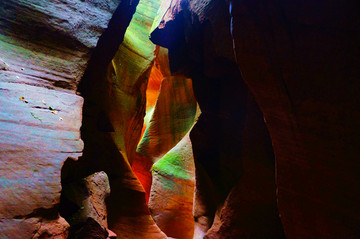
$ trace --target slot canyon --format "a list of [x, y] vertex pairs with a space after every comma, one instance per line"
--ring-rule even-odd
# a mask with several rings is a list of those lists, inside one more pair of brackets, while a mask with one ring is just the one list
[[360, 239], [360, 4], [355, 0], [311, 1], [253, 0], [0, 0], [0, 239], [166, 239]]

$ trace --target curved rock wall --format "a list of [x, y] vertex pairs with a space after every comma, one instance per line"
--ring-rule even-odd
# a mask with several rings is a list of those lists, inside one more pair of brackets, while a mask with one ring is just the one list
[[0, 101], [0, 166], [0, 238], [37, 238], [53, 234], [65, 239], [69, 225], [62, 218], [58, 219], [58, 214], [55, 206], [59, 203], [61, 187], [60, 182], [60, 173], [62, 165], [67, 158], [77, 159], [81, 154], [83, 147], [79, 129], [81, 124], [83, 99], [74, 92], [83, 74], [91, 52], [107, 25], [120, 1], [37, 1], [33, 0], [25, 1], [4, 0], [0, 2], [0, 90], [1, 94]]
[[[205, 238], [359, 238], [360, 210], [358, 203], [360, 197], [359, 172], [359, 98], [358, 93], [360, 33], [357, 1], [267, 1], [176, 0], [170, 1], [141, 1], [127, 34], [123, 37], [139, 1], [65, 0], [43, 1], [1, 0], [0, 8], [0, 238], [67, 238], [70, 226], [58, 213], [61, 189], [95, 172], [104, 170], [109, 178], [111, 194], [107, 201], [109, 225], [121, 238], [167, 238], [161, 230], [174, 238]], [[145, 97], [148, 77], [156, 71], [165, 78], [153, 113], [138, 147], [146, 105]], [[66, 218], [77, 211], [63, 192], [59, 212]], [[190, 133], [192, 152], [187, 134], [195, 119], [196, 100], [203, 112]], [[163, 50], [155, 47], [147, 38], [151, 31], [151, 41], [169, 49], [169, 63]], [[195, 204], [191, 205], [194, 182], [192, 153], [195, 159]], [[96, 221], [86, 220], [85, 235]], [[104, 238], [107, 233], [98, 225], [99, 232]], [[152, 66], [157, 55], [158, 59], [158, 68]], [[146, 199], [149, 195], [150, 212]], [[195, 223], [190, 213], [193, 208]], [[76, 93], [77, 88], [85, 100]]]
[[[235, 183], [229, 183], [216, 165], [227, 165], [230, 157], [221, 158], [229, 152], [236, 155], [232, 162], [243, 160], [243, 168], [239, 182], [244, 187], [254, 186], [248, 180], [248, 169], [254, 166], [260, 171], [260, 166], [246, 164], [244, 156], [236, 147], [246, 144], [246, 127], [241, 125], [248, 110], [241, 95], [246, 95], [246, 89], [236, 88], [243, 80], [254, 97], [262, 112], [269, 130], [276, 158], [277, 199], [281, 218], [287, 238], [357, 238], [359, 221], [359, 185], [357, 156], [359, 152], [359, 127], [354, 126], [359, 119], [358, 109], [359, 103], [357, 78], [359, 78], [359, 27], [354, 23], [359, 22], [358, 5], [355, 1], [318, 2], [308, 1], [229, 1], [227, 5], [221, 1], [170, 1], [162, 13], [162, 17], [150, 38], [157, 44], [169, 48], [170, 64], [172, 71], [184, 73], [193, 79], [194, 91], [203, 114], [191, 134], [195, 160], [199, 161], [197, 184], [198, 205], [206, 219], [199, 215], [205, 232], [212, 225], [217, 203], [200, 203], [201, 199], [213, 199], [221, 189], [224, 198]], [[218, 131], [224, 141], [232, 143], [230, 148], [223, 147], [221, 142], [207, 139], [218, 134], [206, 132], [218, 127], [221, 117], [228, 127]], [[215, 215], [215, 223], [206, 238], [222, 238], [228, 235], [217, 226], [219, 221]], [[208, 186], [210, 181], [200, 182], [202, 166], [214, 185], [214, 194]], [[232, 207], [229, 201], [234, 196], [233, 191], [226, 200], [223, 212]], [[258, 229], [251, 229], [252, 225], [241, 224], [247, 233]], [[236, 238], [245, 238], [252, 235], [239, 231]], [[231, 122], [234, 114], [239, 114], [240, 118]], [[235, 73], [237, 69], [242, 72], [229, 76], [231, 70]], [[217, 145], [218, 155], [211, 153]], [[221, 223], [226, 225], [226, 217], [222, 217]], [[265, 193], [258, 189], [259, 196]], [[226, 137], [226, 131], [233, 134]], [[225, 80], [220, 77], [228, 74]], [[234, 134], [241, 138], [234, 139]]]
[[[147, 204], [143, 187], [131, 167], [134, 162], [134, 154], [140, 138], [145, 113], [146, 101], [146, 90], [156, 51], [156, 47], [148, 38], [153, 19], [159, 6], [159, 1], [140, 1], [124, 36], [124, 41], [116, 48], [107, 46], [108, 42], [112, 44], [112, 38], [117, 36], [112, 34], [103, 35], [103, 41], [97, 48], [97, 53], [93, 55], [79, 88], [85, 99], [83, 112], [84, 116], [82, 128], [82, 137], [85, 144], [84, 153], [78, 164], [69, 163], [64, 172], [64, 181], [70, 181], [82, 174], [86, 175], [92, 172], [102, 170], [108, 174], [110, 183], [111, 193], [107, 200], [108, 216], [108, 226], [121, 238], [166, 238], [165, 234], [157, 227], [150, 214]], [[115, 33], [118, 26], [115, 22], [110, 32]], [[114, 19], [121, 20], [121, 16], [117, 19], [115, 14]]]
[[232, 18], [232, 32], [237, 59], [244, 78], [263, 112], [272, 140], [276, 157], [277, 185], [279, 210], [287, 238], [358, 238], [360, 221], [359, 214], [360, 185], [358, 169], [359, 142], [359, 127], [355, 126], [359, 119], [359, 95], [355, 89], [359, 86], [355, 80], [360, 76], [358, 55], [359, 51], [360, 27], [354, 23], [360, 20], [358, 12], [360, 6], [354, 1], [336, 1], [330, 4], [326, 2], [300, 1], [291, 2], [280, 1], [275, 3], [268, 1], [231, 1], [230, 9]]
[[195, 181], [195, 172], [192, 148], [190, 139], [188, 133], [178, 144], [169, 151], [159, 160], [152, 166], [152, 175], [153, 179], [149, 203], [149, 207], [152, 213], [152, 216], [157, 224], [167, 236], [180, 239], [192, 239], [194, 234], [193, 202]]

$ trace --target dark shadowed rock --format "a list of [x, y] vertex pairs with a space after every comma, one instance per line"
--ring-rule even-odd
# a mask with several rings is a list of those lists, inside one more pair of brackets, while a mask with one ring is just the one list
[[[108, 228], [107, 217], [107, 211], [105, 203], [105, 199], [110, 193], [110, 187], [108, 177], [105, 172], [98, 172], [87, 177], [79, 181], [70, 183], [63, 184], [63, 187], [61, 199], [60, 213], [64, 216], [73, 228], [76, 228], [90, 218], [94, 219], [102, 228]], [[73, 206], [75, 210], [72, 210]]]
[[[228, 167], [230, 162], [244, 162], [239, 184], [229, 200], [246, 187], [255, 186], [258, 182], [248, 172], [255, 168], [264, 173], [263, 183], [272, 177], [269, 170], [262, 167], [256, 159], [250, 165], [244, 161], [244, 155], [240, 152], [241, 144], [246, 145], [242, 123], [247, 111], [242, 96], [246, 95], [246, 87], [238, 87], [245, 82], [264, 115], [273, 145], [276, 161], [277, 200], [286, 236], [290, 238], [359, 238], [359, 173], [359, 127], [354, 126], [359, 119], [359, 104], [358, 83], [355, 79], [359, 78], [359, 25], [358, 3], [351, 0], [333, 3], [306, 1], [299, 2], [245, 1], [230, 1], [228, 6], [221, 1], [208, 1], [173, 1], [161, 12], [163, 16], [150, 37], [155, 43], [169, 48], [170, 67], [174, 71], [185, 73], [193, 79], [194, 91], [203, 114], [191, 134], [195, 158], [210, 177], [216, 192], [226, 196], [237, 179], [232, 172], [236, 167]], [[220, 228], [217, 221], [208, 236], [218, 237], [225, 236], [225, 227]], [[236, 205], [226, 204], [222, 215]], [[251, 230], [252, 225], [242, 224], [245, 230]], [[267, 192], [257, 189], [259, 195]], [[203, 195], [204, 200], [213, 196]], [[196, 192], [202, 192], [200, 184]], [[251, 210], [241, 215], [250, 215]], [[228, 222], [234, 219], [231, 215]]]
[[106, 239], [108, 238], [108, 234], [107, 230], [100, 226], [100, 224], [93, 219], [94, 218], [89, 217], [82, 226], [79, 230], [69, 237], [69, 239]]

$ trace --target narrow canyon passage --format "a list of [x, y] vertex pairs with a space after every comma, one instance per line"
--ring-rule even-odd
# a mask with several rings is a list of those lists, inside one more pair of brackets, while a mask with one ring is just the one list
[[293, 2], [261, 0], [110, 0], [30, 0], [24, 1], [0, 0], [0, 239], [54, 238], [93, 239], [125, 238], [132, 239], [284, 239], [325, 239], [360, 238], [360, 221], [359, 148], [359, 97], [357, 80], [360, 76], [359, 51], [360, 35], [358, 5], [351, 0], [328, 3], [311, 1]]
[[[97, 172], [104, 171], [109, 179], [110, 195], [106, 198], [108, 217], [108, 226], [104, 219], [102, 227], [107, 227], [122, 238], [203, 238], [248, 236], [255, 238], [282, 238], [283, 234], [276, 203], [275, 190], [274, 158], [270, 139], [261, 113], [243, 81], [234, 59], [230, 43], [218, 48], [211, 37], [214, 33], [208, 21], [201, 22], [197, 20], [192, 22], [188, 8], [179, 9], [180, 20], [174, 20], [177, 25], [169, 27], [170, 37], [155, 27], [159, 12], [169, 9], [169, 2], [141, 0], [124, 35], [124, 39], [117, 50], [106, 48], [106, 34], [96, 49], [80, 84], [80, 93], [84, 98], [83, 119], [81, 133], [84, 144], [83, 156], [76, 162], [67, 161], [63, 167], [62, 176], [63, 193], [60, 213], [71, 224], [70, 237], [84, 226], [86, 215], [83, 203], [73, 199], [83, 197], [75, 192], [82, 192], [84, 177]], [[221, 21], [226, 31], [225, 41], [231, 42], [229, 18]], [[103, 63], [104, 57], [97, 56], [97, 52], [113, 57], [107, 66]], [[216, 7], [226, 13], [226, 4], [218, 3]], [[231, 217], [231, 223], [221, 219]], [[181, 33], [182, 28], [188, 29]]]

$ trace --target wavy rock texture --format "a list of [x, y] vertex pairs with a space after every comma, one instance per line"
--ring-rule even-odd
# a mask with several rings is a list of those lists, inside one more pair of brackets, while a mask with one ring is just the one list
[[[102, 170], [109, 176], [111, 193], [107, 201], [109, 228], [121, 238], [166, 238], [165, 234], [157, 227], [151, 216], [146, 202], [144, 189], [131, 168], [134, 158], [135, 150], [140, 138], [146, 105], [146, 89], [156, 53], [156, 47], [148, 38], [153, 19], [159, 6], [159, 1], [141, 1], [137, 7], [134, 15], [125, 34], [123, 43], [116, 49], [107, 47], [106, 42], [114, 36], [104, 36], [104, 43], [98, 53], [99, 59], [95, 53], [92, 59], [92, 65], [96, 68], [87, 71], [79, 88], [85, 97], [82, 136], [85, 144], [84, 155], [75, 167], [70, 162], [64, 171], [64, 178], [70, 181], [78, 174], [74, 168], [79, 168], [85, 175], [91, 172]], [[108, 60], [108, 65], [104, 66], [104, 57]], [[100, 69], [98, 63], [104, 68]]]
[[139, 139], [145, 113], [146, 98], [145, 98], [148, 79], [155, 56], [155, 46], [148, 38], [149, 32], [155, 15], [159, 6], [159, 1], [141, 1], [125, 34], [124, 41], [121, 45], [114, 58], [112, 64], [114, 75], [109, 77], [107, 83], [108, 101], [104, 104], [110, 106], [109, 115], [110, 120], [114, 128], [114, 140], [125, 158], [131, 163]]
[[194, 122], [197, 104], [192, 91], [192, 85], [191, 80], [181, 76], [172, 76], [163, 79], [161, 84], [160, 93], [148, 126], [137, 148], [137, 155], [138, 159], [134, 162], [133, 167], [134, 171], [138, 172], [139, 178], [142, 182], [148, 197], [151, 185], [151, 175], [150, 171], [153, 163], [163, 156], [181, 140], [189, 130]]
[[[149, 202], [149, 207], [153, 218], [162, 231], [175, 238], [192, 238], [193, 234], [194, 221], [192, 214], [192, 207], [194, 187], [194, 171], [191, 144], [188, 137], [185, 136], [193, 124], [196, 116], [197, 108], [197, 103], [192, 91], [192, 84], [191, 80], [181, 76], [171, 76], [167, 56], [167, 52], [161, 47], [158, 52], [152, 72], [150, 76], [147, 92], [148, 112], [149, 122], [146, 122], [146, 128], [137, 149], [137, 158], [133, 161], [132, 168], [140, 180], [147, 194], [147, 199], [151, 195]], [[162, 80], [160, 89], [158, 89], [158, 80]], [[156, 104], [152, 101], [157, 96]], [[154, 170], [151, 175], [151, 168]], [[164, 76], [166, 76], [162, 79], [158, 78]], [[165, 199], [168, 203], [164, 203]]]
[[[0, 101], [1, 108], [0, 121], [0, 238], [31, 238], [34, 234], [38, 235], [43, 227], [39, 224], [45, 216], [41, 214], [42, 209], [50, 209], [59, 202], [61, 188], [60, 181], [60, 173], [62, 165], [67, 158], [78, 158], [81, 154], [83, 146], [80, 136], [82, 97], [75, 94], [75, 89], [84, 71], [89, 58], [89, 54], [107, 25], [119, 1], [44, 1], [15, 1], [5, 0], [0, 2], [0, 50], [1, 54], [0, 87], [1, 96]], [[49, 228], [47, 234], [54, 233]], [[64, 234], [68, 227], [63, 226]]]
[[192, 148], [188, 133], [180, 142], [153, 165], [152, 170], [153, 181], [150, 194], [149, 207], [152, 213], [152, 216], [157, 224], [167, 236], [182, 239], [193, 238], [194, 230], [193, 202], [195, 179], [195, 169]]
[[[241, 153], [242, 137], [246, 113], [246, 108], [248, 92], [244, 84], [241, 80], [241, 75], [235, 63], [231, 45], [231, 38], [228, 22], [229, 18], [217, 18], [217, 14], [208, 19], [204, 17], [206, 13], [226, 14], [227, 10], [225, 5], [219, 2], [215, 3], [206, 2], [198, 8], [191, 3], [172, 1], [159, 26], [152, 32], [151, 39], [158, 44], [169, 48], [170, 67], [172, 71], [184, 73], [191, 77], [194, 85], [194, 93], [202, 113], [190, 134], [196, 167], [196, 187], [194, 213], [195, 223], [195, 238], [203, 238], [206, 232], [212, 225], [216, 212], [222, 205], [232, 187], [236, 185], [237, 180], [243, 175]], [[214, 30], [219, 28], [219, 32]]]
[[[194, 238], [285, 238], [337, 238], [359, 238], [360, 213], [359, 144], [359, 96], [358, 92], [360, 35], [358, 2], [351, 0], [328, 2], [323, 1], [215, 0], [184, 0], [162, 1], [141, 1], [127, 34], [123, 37], [139, 1], [65, 0], [44, 1], [2, 0], [0, 6], [0, 238], [66, 238], [69, 231], [67, 220], [78, 208], [70, 206], [58, 212], [61, 188], [102, 169], [108, 175], [112, 192], [107, 201], [109, 226], [121, 238], [167, 238], [161, 229], [173, 238]], [[105, 237], [109, 234], [90, 218], [82, 238]], [[147, 126], [139, 145], [146, 108], [146, 96], [154, 105], [152, 115], [149, 110]], [[193, 185], [192, 153], [195, 159], [195, 184], [194, 223], [191, 217]], [[196, 100], [202, 113], [190, 134], [191, 146], [187, 135], [195, 120]], [[169, 49], [156, 48], [148, 39], [149, 33], [153, 42]], [[74, 92], [78, 88], [85, 100], [82, 113], [83, 98]], [[160, 77], [164, 79], [157, 99]], [[157, 82], [147, 84], [152, 76]], [[149, 198], [151, 212], [146, 204]], [[146, 86], [153, 91], [146, 93]]]
[[153, 164], [164, 155], [181, 140], [188, 131], [192, 125], [194, 120], [196, 109], [196, 101], [192, 92], [192, 81], [182, 76], [172, 76], [170, 70], [167, 48], [158, 47], [154, 65], [150, 77], [147, 90], [147, 111], [143, 128], [143, 133], [140, 141], [137, 147], [137, 152], [133, 163], [132, 168], [141, 182], [145, 190], [147, 202], [149, 198], [152, 181], [151, 168]]

